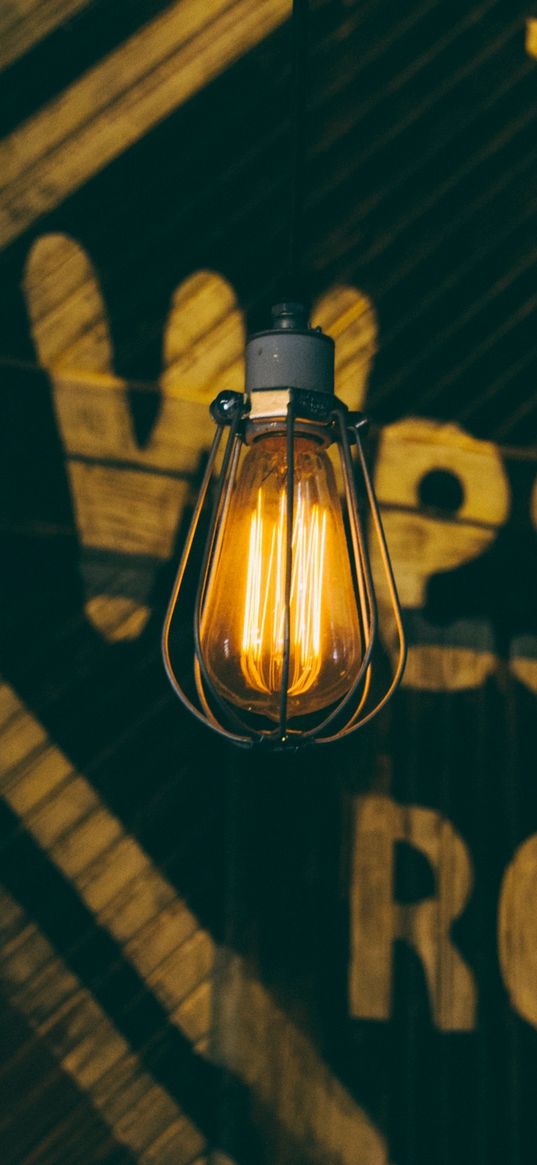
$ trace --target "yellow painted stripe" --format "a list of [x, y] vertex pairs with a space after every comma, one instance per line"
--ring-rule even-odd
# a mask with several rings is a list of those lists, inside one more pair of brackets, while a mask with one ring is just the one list
[[526, 28], [526, 50], [530, 56], [537, 58], [537, 19], [533, 18], [527, 19]]
[[211, 978], [215, 951], [211, 936], [199, 927], [198, 921], [172, 887], [153, 866], [138, 842], [123, 831], [120, 821], [104, 807], [91, 784], [73, 768], [59, 749], [50, 741], [41, 725], [26, 711], [10, 688], [0, 687], [0, 731], [2, 742], [0, 765], [0, 789], [4, 797], [54, 863], [72, 883], [100, 924], [109, 930], [148, 985], [195, 1047], [205, 1046], [211, 1022]]
[[128, 1044], [93, 998], [57, 954], [32, 920], [4, 889], [0, 887], [0, 979], [6, 998], [20, 1011], [63, 1069], [86, 1095], [109, 1127], [116, 1141], [129, 1147], [141, 1165], [188, 1165], [206, 1149], [204, 1138], [164, 1088], [145, 1071]]
[[213, 0], [209, 6], [197, 0], [180, 0], [145, 26], [0, 143], [0, 171], [3, 187], [0, 197], [0, 242], [4, 244], [16, 237], [43, 214], [60, 204], [66, 197], [146, 134], [150, 129], [267, 36], [290, 15], [290, 0]]
[[5, 68], [23, 55], [36, 44], [71, 17], [88, 6], [92, 0], [12, 0], [11, 3], [0, 4], [0, 68]]
[[313, 1044], [278, 1006], [241, 957], [217, 946], [167, 880], [156, 870], [137, 841], [125, 833], [118, 819], [104, 807], [90, 783], [74, 769], [8, 685], [0, 685], [0, 792], [28, 830], [70, 882], [101, 925], [111, 933], [175, 1023], [203, 1055], [226, 1066], [250, 1088], [257, 1101], [271, 1112], [279, 1127], [291, 1137], [317, 1148], [319, 1159], [336, 1160], [341, 1165], [386, 1165], [386, 1146], [376, 1128], [323, 1061]]

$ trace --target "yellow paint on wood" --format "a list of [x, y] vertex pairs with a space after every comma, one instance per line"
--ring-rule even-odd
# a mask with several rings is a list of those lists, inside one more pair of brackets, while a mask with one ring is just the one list
[[498, 922], [498, 946], [501, 971], [513, 1006], [523, 1018], [533, 1026], [537, 1028], [537, 914], [535, 910], [535, 903], [537, 888], [537, 834], [533, 834], [517, 849], [505, 872], [499, 901]]
[[0, 4], [0, 68], [6, 68], [44, 38], [90, 4], [91, 0], [11, 0]]
[[183, 400], [204, 401], [207, 407], [217, 394], [224, 389], [244, 391], [244, 360], [245, 328], [243, 313], [239, 309], [233, 289], [220, 275], [209, 271], [198, 271], [179, 286], [173, 295], [165, 327], [161, 385], [164, 393], [180, 394]]
[[[411, 946], [422, 962], [431, 1002], [432, 1017], [438, 1028], [447, 1031], [471, 1031], [476, 1023], [476, 989], [472, 973], [451, 939], [451, 926], [466, 906], [473, 884], [471, 862], [466, 844], [447, 819], [435, 811], [418, 806], [401, 806], [387, 796], [367, 795], [356, 800], [351, 895], [351, 956], [349, 970], [351, 1012], [358, 1018], [388, 1020], [392, 1009], [393, 942], [400, 938]], [[426, 856], [435, 875], [436, 893], [415, 903], [399, 903], [393, 898], [395, 842], [405, 842]]]
[[336, 342], [335, 357], [335, 389], [338, 396], [353, 410], [365, 408], [368, 380], [377, 348], [377, 336], [378, 330], [375, 312], [371, 302], [365, 294], [353, 287], [345, 285], [335, 285], [317, 300], [312, 311], [312, 324], [321, 326]]
[[[77, 773], [9, 689], [3, 686], [0, 732], [8, 747], [1, 750], [0, 787], [2, 794], [52, 860], [76, 888], [98, 921], [122, 942], [125, 952], [166, 1007], [174, 1010], [175, 1022], [181, 1027], [182, 1008], [190, 993], [211, 974], [214, 952], [212, 938], [198, 927], [197, 920], [155, 869], [135, 839], [126, 836], [118, 819], [103, 806], [94, 789], [82, 775]], [[188, 1035], [195, 1041], [206, 1038], [210, 1019], [206, 996], [201, 995], [199, 1014], [188, 1013]], [[36, 802], [33, 760], [36, 753], [41, 767], [47, 753], [51, 785]], [[130, 937], [125, 936], [124, 907], [130, 897]], [[26, 741], [26, 764], [23, 758]], [[55, 777], [55, 766], [61, 776]]]
[[455, 424], [439, 423], [420, 418], [409, 418], [383, 428], [375, 481], [379, 498], [383, 505], [405, 506], [420, 509], [419, 486], [427, 473], [442, 470], [452, 474], [459, 480], [463, 490], [462, 505], [457, 509], [456, 518], [477, 527], [482, 525], [494, 532], [506, 519], [509, 507], [509, 492], [500, 452], [493, 443], [472, 437]]
[[105, 639], [111, 642], [116, 641], [136, 639], [141, 635], [151, 614], [150, 606], [135, 600], [121, 595], [99, 594], [88, 599], [85, 605], [86, 614], [89, 620], [101, 633]]
[[488, 676], [493, 675], [497, 667], [497, 657], [492, 651], [479, 649], [479, 628], [476, 627], [475, 644], [473, 648], [454, 647], [448, 643], [440, 644], [410, 644], [404, 678], [404, 686], [418, 690], [443, 692], [450, 691], [460, 691], [477, 688], [484, 684]]
[[533, 637], [530, 644], [529, 637], [521, 637], [513, 642], [510, 660], [510, 669], [516, 678], [537, 695], [537, 640]]
[[280, 1128], [311, 1148], [313, 1159], [347, 1165], [388, 1165], [387, 1147], [378, 1130], [346, 1089], [335, 1077], [309, 1039], [275, 1003], [265, 989], [239, 957], [230, 952], [221, 962], [219, 978], [220, 990], [216, 1000], [217, 1012], [215, 1054], [248, 1082], [256, 1098], [270, 1110]]
[[3, 181], [0, 196], [0, 246], [12, 240], [144, 136], [154, 126], [272, 32], [289, 16], [291, 0], [213, 0], [209, 6], [197, 0], [181, 0], [171, 5], [91, 69], [0, 143], [0, 172]]
[[161, 560], [171, 556], [179, 518], [188, 495], [187, 483], [160, 474], [142, 473], [135, 469], [121, 469], [99, 464], [84, 464], [73, 460], [70, 465], [70, 478], [73, 494], [77, 502], [77, 517], [79, 528], [85, 531], [84, 545], [97, 548], [110, 547], [117, 553], [144, 554]]
[[[126, 1041], [90, 994], [80, 983], [36, 926], [4, 889], [0, 887], [0, 978], [5, 994], [51, 1051], [61, 1067], [88, 1096], [118, 1142], [128, 1147], [142, 1165], [189, 1165], [194, 1155], [201, 1153], [205, 1145], [204, 1138], [167, 1091], [146, 1072]], [[23, 933], [24, 943], [21, 949], [16, 936]]]
[[[450, 571], [480, 556], [494, 541], [509, 512], [510, 499], [508, 483], [499, 450], [492, 443], [475, 439], [456, 426], [412, 418], [385, 427], [381, 435], [375, 474], [375, 484], [402, 605], [406, 610], [420, 610], [425, 605], [429, 581], [433, 576]], [[403, 684], [423, 690], [457, 690], [479, 686], [491, 668], [491, 646], [482, 626], [468, 626], [467, 640], [476, 647], [451, 647], [449, 627], [438, 633], [443, 640], [428, 646], [411, 644]], [[420, 487], [430, 473], [451, 475], [460, 486], [462, 501], [456, 512], [426, 511], [420, 502]], [[378, 590], [381, 634], [392, 653], [396, 652], [396, 636], [388, 615], [389, 605], [385, 590], [380, 583]], [[380, 580], [378, 547], [371, 537], [371, 554], [375, 576]], [[452, 630], [453, 643], [457, 644], [461, 637]]]
[[26, 263], [23, 283], [30, 324], [31, 334], [40, 366], [55, 372], [65, 369], [75, 371], [78, 376], [82, 373], [112, 375], [113, 371], [113, 353], [106, 310], [97, 274], [86, 251], [69, 236], [57, 233], [43, 234], [31, 247]]
[[526, 21], [526, 50], [529, 55], [537, 59], [537, 19], [531, 18]]
[[[249, 1087], [255, 1102], [266, 1107], [284, 1134], [315, 1147], [321, 1160], [336, 1160], [341, 1165], [387, 1165], [386, 1147], [376, 1128], [324, 1062], [312, 1043], [277, 1005], [239, 956], [216, 948], [214, 941], [150, 860], [136, 840], [125, 833], [116, 817], [107, 810], [85, 777], [76, 772], [11, 689], [0, 686], [0, 739], [9, 733], [10, 749], [0, 748], [0, 791], [50, 858], [66, 876], [99, 923], [110, 932], [171, 1018], [202, 1055], [225, 1065]], [[80, 1033], [84, 1040], [83, 1062], [90, 1081], [95, 1070], [94, 1057], [115, 1056], [103, 1035], [103, 1043], [92, 1043], [92, 1031], [82, 1018]], [[58, 997], [57, 966], [49, 950], [42, 952], [40, 967], [25, 965], [24, 976], [40, 973], [61, 1007], [62, 989]], [[42, 776], [36, 783], [34, 762], [50, 777], [50, 792]], [[168, 1158], [150, 1158], [161, 1165]]]
[[[191, 493], [189, 482], [213, 433], [206, 402], [223, 387], [242, 387], [244, 325], [232, 291], [225, 280], [211, 272], [200, 272], [179, 287], [163, 327], [163, 371], [161, 380], [160, 411], [147, 446], [141, 449], [135, 438], [125, 382], [114, 375], [114, 356], [108, 330], [107, 313], [96, 272], [82, 247], [65, 235], [42, 236], [31, 250], [26, 266], [24, 285], [32, 336], [41, 366], [49, 370], [57, 418], [67, 457], [67, 467], [81, 545], [113, 553], [104, 587], [89, 554], [81, 565], [88, 591], [86, 615], [108, 640], [135, 638], [142, 632], [150, 613], [146, 600], [155, 577], [149, 559], [166, 560], [173, 551], [184, 506]], [[132, 556], [144, 556], [139, 564]]]

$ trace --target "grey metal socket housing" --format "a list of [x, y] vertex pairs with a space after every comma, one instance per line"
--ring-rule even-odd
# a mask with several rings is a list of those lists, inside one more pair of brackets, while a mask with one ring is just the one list
[[302, 323], [302, 327], [291, 326], [293, 317], [289, 309], [299, 305], [283, 305], [273, 308], [273, 316], [277, 325], [272, 329], [256, 333], [249, 338], [246, 347], [246, 392], [251, 392], [291, 387], [332, 394], [334, 390], [334, 341], [319, 329], [312, 329], [304, 325], [298, 313], [294, 313], [296, 319]]

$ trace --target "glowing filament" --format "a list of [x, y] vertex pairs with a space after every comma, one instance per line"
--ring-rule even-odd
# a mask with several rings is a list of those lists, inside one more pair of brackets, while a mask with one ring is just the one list
[[[251, 515], [246, 572], [246, 585], [240, 662], [242, 673], [248, 685], [260, 692], [270, 693], [279, 691], [282, 680], [284, 652], [287, 510], [286, 494], [280, 494], [277, 522], [269, 524], [263, 516], [263, 491], [259, 488], [256, 508]], [[292, 566], [290, 596], [290, 661], [288, 691], [291, 696], [302, 695], [313, 686], [321, 670], [321, 627], [326, 537], [326, 515], [317, 503], [307, 507], [299, 494], [294, 514], [292, 536]]]
[[[272, 434], [261, 438], [245, 451], [214, 548], [201, 619], [200, 643], [207, 675], [217, 694], [250, 714], [260, 714], [276, 721], [280, 720], [282, 686], [284, 681], [286, 610], [288, 506], [286, 437]], [[306, 716], [337, 701], [348, 689], [362, 657], [361, 637], [346, 536], [335, 477], [327, 452], [311, 440], [297, 436], [294, 452], [294, 500], [291, 536], [291, 576], [289, 580], [289, 668], [287, 680], [288, 717]]]

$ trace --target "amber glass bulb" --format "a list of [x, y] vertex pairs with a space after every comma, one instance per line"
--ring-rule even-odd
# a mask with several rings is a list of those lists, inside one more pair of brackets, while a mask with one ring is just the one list
[[[201, 618], [201, 653], [210, 678], [219, 694], [238, 707], [279, 720], [284, 647], [287, 501], [286, 441], [280, 435], [262, 437], [245, 453], [215, 551]], [[361, 638], [341, 508], [332, 465], [326, 452], [311, 438], [298, 438], [295, 442], [294, 465], [294, 503], [290, 616], [290, 661], [288, 687], [288, 713], [290, 717], [319, 711], [344, 696], [357, 672], [362, 656]]]

